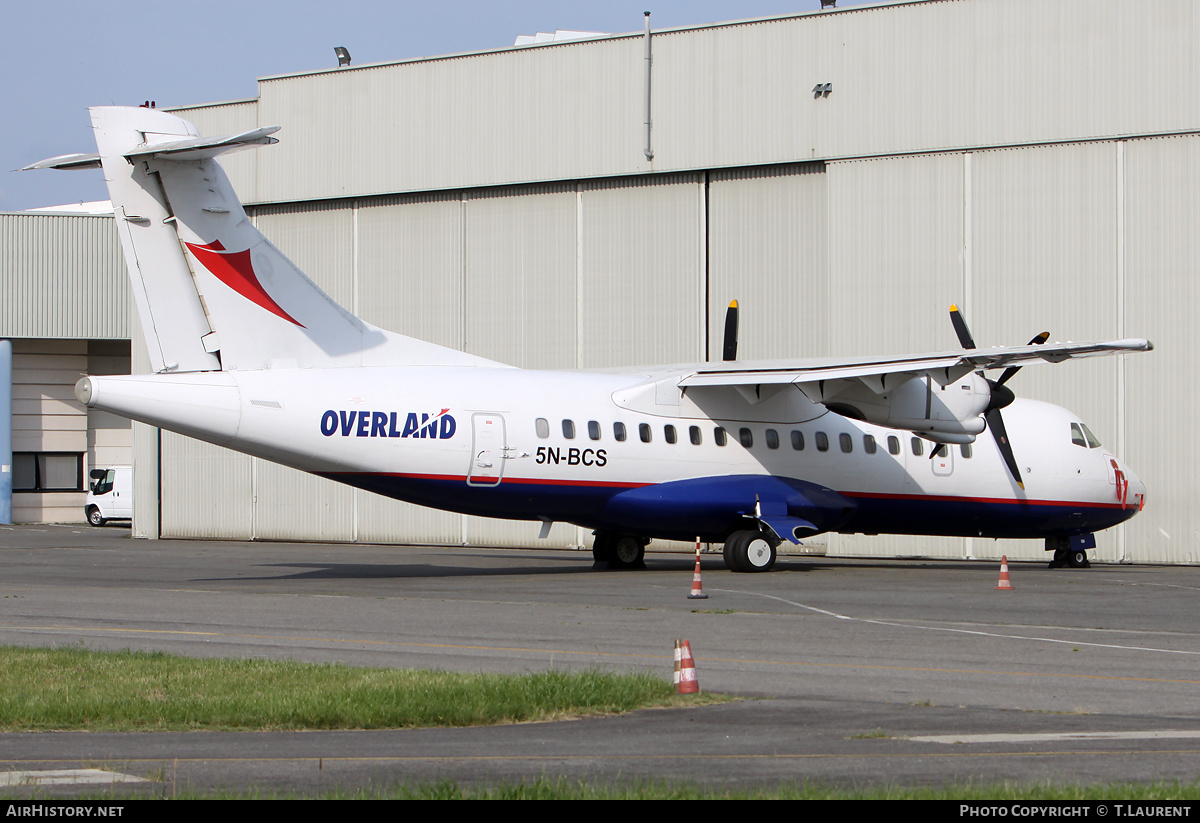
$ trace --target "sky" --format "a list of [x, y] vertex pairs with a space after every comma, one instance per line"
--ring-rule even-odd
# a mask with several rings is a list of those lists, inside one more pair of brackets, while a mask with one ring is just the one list
[[[587, 2], [540, 0], [445, 0], [416, 3], [403, 0], [206, 0], [200, 3], [124, 0], [120, 4], [81, 0], [4, 0], [0, 7], [0, 72], [0, 212], [108, 198], [99, 171], [10, 171], [51, 156], [95, 150], [86, 108], [96, 105], [137, 105], [150, 98], [162, 107], [257, 97], [257, 77], [336, 67], [333, 46], [346, 46], [355, 65], [511, 46], [517, 35], [562, 29], [625, 33], [643, 30], [643, 11], [650, 11], [652, 28], [667, 28], [818, 10], [821, 0], [610, 0]], [[839, 0], [838, 8], [869, 4], [879, 0]]]

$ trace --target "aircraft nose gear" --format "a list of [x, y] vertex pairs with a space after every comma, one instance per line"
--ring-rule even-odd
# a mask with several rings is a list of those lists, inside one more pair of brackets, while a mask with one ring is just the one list
[[1053, 558], [1047, 566], [1051, 569], [1068, 567], [1074, 569], [1090, 568], [1091, 564], [1087, 557], [1086, 549], [1095, 547], [1094, 535], [1081, 535], [1073, 538], [1065, 536], [1046, 538], [1046, 551], [1053, 551]]

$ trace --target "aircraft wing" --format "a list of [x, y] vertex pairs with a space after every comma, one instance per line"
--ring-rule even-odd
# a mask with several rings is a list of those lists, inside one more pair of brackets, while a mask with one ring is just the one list
[[808, 386], [833, 381], [859, 381], [876, 393], [880, 393], [914, 377], [927, 375], [944, 387], [972, 371], [1006, 368], [1040, 362], [1060, 362], [1070, 359], [1153, 349], [1153, 345], [1146, 339], [1125, 339], [1115, 341], [1092, 343], [1063, 343], [1009, 347], [997, 347], [877, 358], [852, 358], [832, 360], [720, 362], [701, 367], [681, 380], [679, 385], [684, 388], [706, 386], [752, 386], [768, 384], [796, 384], [803, 392]]

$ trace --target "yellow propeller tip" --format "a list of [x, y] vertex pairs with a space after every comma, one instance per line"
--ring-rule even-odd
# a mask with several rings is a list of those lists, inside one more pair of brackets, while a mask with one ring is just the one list
[[738, 303], [736, 299], [731, 301], [729, 305], [730, 308], [736, 308], [738, 307]]

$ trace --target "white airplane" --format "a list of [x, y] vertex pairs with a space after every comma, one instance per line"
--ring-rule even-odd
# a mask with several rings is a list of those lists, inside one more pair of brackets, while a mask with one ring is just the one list
[[[191, 124], [164, 111], [102, 106], [91, 110], [99, 154], [56, 157], [26, 168], [103, 168], [154, 374], [82, 378], [75, 393], [87, 405], [398, 499], [472, 515], [541, 521], [543, 538], [556, 520], [595, 530], [594, 557], [612, 567], [640, 566], [650, 538], [723, 542], [727, 568], [744, 573], [769, 570], [780, 544], [825, 532], [920, 534], [1044, 539], [1056, 565], [1086, 566], [1094, 532], [1129, 520], [1145, 503], [1145, 487], [1071, 412], [1046, 403], [1015, 399], [1004, 384], [1023, 364], [1152, 349], [1146, 339], [1044, 345], [1045, 334], [1025, 346], [977, 349], [957, 309], [951, 315], [964, 350], [913, 355], [781, 362], [733, 362], [737, 334], [727, 334], [726, 361], [603, 371], [526, 371], [373, 327], [338, 306], [265, 239], [249, 221], [216, 158], [222, 153], [275, 143], [272, 127], [219, 138], [202, 138]], [[1007, 369], [997, 382], [984, 379], [984, 370]]]

